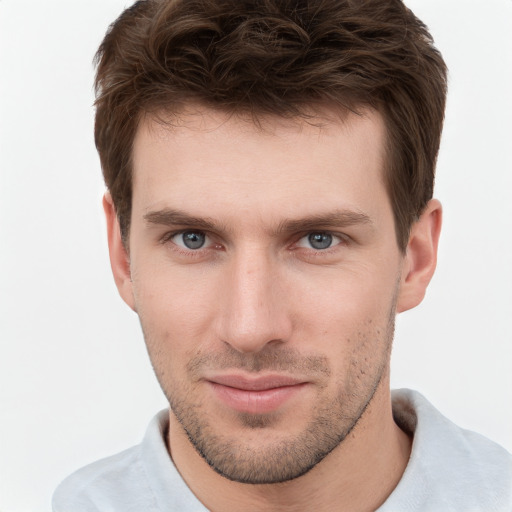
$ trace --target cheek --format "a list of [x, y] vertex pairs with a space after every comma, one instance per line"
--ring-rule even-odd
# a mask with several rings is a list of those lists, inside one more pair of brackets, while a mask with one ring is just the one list
[[305, 278], [296, 282], [294, 288], [294, 293], [289, 296], [298, 298], [297, 304], [303, 316], [322, 329], [323, 333], [345, 329], [349, 332], [355, 328], [360, 328], [368, 321], [374, 319], [378, 320], [388, 316], [390, 303], [395, 292], [396, 284], [393, 279], [389, 278], [390, 272], [358, 268], [356, 272], [352, 270], [334, 269], [320, 278], [314, 279]]
[[330, 359], [334, 373], [338, 375], [337, 383], [342, 382], [349, 387], [353, 386], [358, 387], [367, 382], [386, 365], [389, 357], [393, 335], [394, 317], [394, 297], [396, 293], [396, 283], [389, 279], [373, 278], [364, 279], [361, 275], [347, 275], [339, 279], [332, 279], [324, 288], [324, 293], [310, 294], [310, 300], [304, 303], [303, 312], [304, 327], [301, 337], [305, 343], [315, 340], [315, 348]]
[[215, 287], [211, 284], [207, 287], [204, 283], [209, 281], [203, 276], [190, 277], [190, 275], [184, 276], [177, 272], [160, 271], [157, 265], [149, 269], [142, 269], [132, 277], [134, 294], [137, 310], [148, 345], [148, 349], [163, 352], [189, 351], [193, 353], [198, 344], [207, 342], [208, 327], [215, 316]]

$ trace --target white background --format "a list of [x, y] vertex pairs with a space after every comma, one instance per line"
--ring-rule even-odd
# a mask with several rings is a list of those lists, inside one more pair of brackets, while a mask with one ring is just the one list
[[[107, 27], [128, 3], [123, 0], [0, 0], [0, 512], [48, 511], [51, 492], [61, 479], [77, 467], [137, 443], [151, 416], [165, 404], [147, 358], [137, 318], [119, 299], [110, 274], [100, 200], [104, 188], [93, 142], [92, 57]], [[407, 2], [429, 26], [450, 68], [450, 95], [443, 142], [438, 166], [437, 195], [444, 203], [445, 218], [438, 270], [423, 305], [399, 318], [393, 361], [393, 386], [418, 388], [444, 413], [460, 425], [483, 433], [512, 450], [512, 95], [512, 0], [411, 0]]]

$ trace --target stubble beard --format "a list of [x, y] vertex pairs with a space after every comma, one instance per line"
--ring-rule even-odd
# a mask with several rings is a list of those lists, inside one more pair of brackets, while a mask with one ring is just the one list
[[[216, 433], [208, 419], [199, 409], [176, 400], [170, 401], [172, 411], [187, 435], [191, 443], [199, 454], [217, 473], [230, 480], [248, 484], [275, 484], [289, 481], [304, 475], [312, 469], [345, 440], [356, 425], [370, 403], [381, 381], [382, 371], [364, 401], [353, 415], [347, 416], [344, 412], [348, 407], [347, 401], [337, 398], [335, 402], [321, 408], [315, 408], [312, 420], [301, 433], [277, 442], [267, 442], [256, 447], [249, 446], [241, 441]], [[269, 433], [262, 436], [265, 440], [272, 435], [272, 427], [275, 422], [271, 416], [240, 413], [238, 417], [240, 425], [249, 431], [268, 429]]]
[[[245, 443], [243, 438], [236, 439], [222, 433], [208, 417], [202, 404], [189, 399], [189, 395], [181, 389], [173, 389], [163, 382], [155, 366], [155, 370], [175, 416], [193, 446], [203, 459], [219, 474], [230, 480], [250, 484], [273, 484], [285, 482], [300, 477], [312, 469], [345, 440], [358, 423], [370, 404], [389, 367], [389, 360], [394, 331], [394, 310], [394, 303], [386, 329], [358, 334], [355, 344], [378, 347], [381, 352], [376, 362], [370, 366], [362, 360], [355, 359], [351, 361], [349, 378], [338, 384], [338, 392], [334, 398], [314, 406], [311, 415], [311, 420], [300, 433], [273, 441], [267, 441], [272, 434], [272, 428], [279, 420], [279, 414], [259, 414], [237, 413], [238, 424], [250, 434], [259, 434], [264, 441], [256, 446]], [[309, 369], [312, 374], [330, 374], [328, 361], [320, 357], [303, 358], [286, 349], [273, 352], [267, 351], [250, 355], [234, 352], [220, 356], [198, 356], [187, 365], [188, 374], [193, 373], [210, 364], [217, 368], [241, 368], [249, 371], [272, 370]]]

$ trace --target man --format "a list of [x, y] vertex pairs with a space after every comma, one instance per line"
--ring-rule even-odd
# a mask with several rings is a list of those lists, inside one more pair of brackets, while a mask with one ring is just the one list
[[104, 200], [112, 269], [121, 297], [139, 316], [151, 361], [171, 408], [154, 418], [141, 445], [77, 471], [59, 487], [54, 497], [54, 511], [131, 510], [227, 511], [330, 510], [509, 510], [512, 506], [512, 459], [503, 449], [480, 436], [460, 429], [439, 414], [418, 392], [389, 392], [389, 365], [395, 315], [419, 305], [434, 271], [441, 223], [441, 204], [432, 198], [435, 163], [441, 134], [446, 92], [446, 68], [424, 25], [399, 1], [281, 0], [148, 0], [127, 9], [109, 30], [98, 52], [96, 141], [108, 190]]

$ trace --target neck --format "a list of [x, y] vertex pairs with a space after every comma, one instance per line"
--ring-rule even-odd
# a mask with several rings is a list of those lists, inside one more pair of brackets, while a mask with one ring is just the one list
[[411, 440], [395, 423], [392, 415], [390, 391], [387, 379], [383, 379], [367, 409], [353, 430], [341, 444], [305, 475], [285, 483], [260, 485], [244, 484], [229, 480], [216, 473], [195, 450], [171, 411], [170, 416], [169, 439], [170, 452], [176, 467], [187, 484], [201, 502], [212, 512], [233, 512], [241, 510], [250, 510], [254, 512], [290, 512], [310, 510], [323, 511], [374, 511], [386, 500], [398, 483], [406, 467], [411, 448]]

